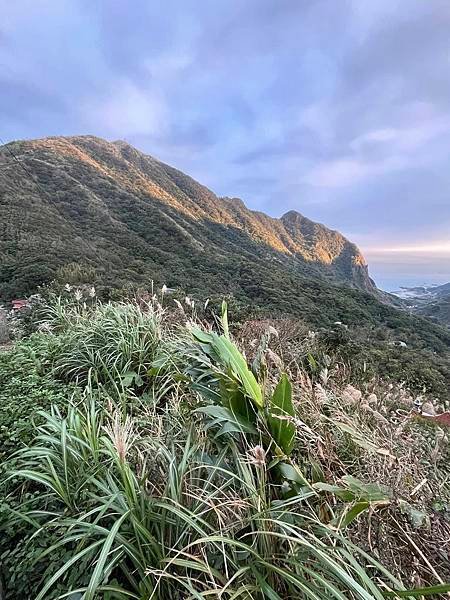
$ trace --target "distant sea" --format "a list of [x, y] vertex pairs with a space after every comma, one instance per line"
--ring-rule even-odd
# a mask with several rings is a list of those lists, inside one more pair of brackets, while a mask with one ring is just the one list
[[401, 274], [389, 275], [381, 273], [376, 273], [369, 267], [369, 271], [372, 278], [375, 282], [378, 288], [388, 292], [394, 292], [406, 287], [408, 288], [412, 287], [425, 286], [425, 287], [444, 284], [450, 282], [450, 276], [444, 276], [437, 274], [432, 274], [428, 277], [423, 274], [415, 276], [410, 274]]
[[381, 253], [372, 253], [368, 252], [366, 256], [369, 266], [369, 274], [380, 289], [390, 292], [398, 291], [401, 287], [410, 287], [440, 285], [450, 282], [450, 253], [435, 255], [415, 253], [405, 254], [385, 252]]

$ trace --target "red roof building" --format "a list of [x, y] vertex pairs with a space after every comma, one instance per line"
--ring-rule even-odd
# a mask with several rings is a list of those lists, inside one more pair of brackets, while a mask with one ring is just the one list
[[11, 301], [13, 310], [20, 310], [26, 307], [28, 303], [27, 304], [27, 300], [20, 299], [16, 299]]

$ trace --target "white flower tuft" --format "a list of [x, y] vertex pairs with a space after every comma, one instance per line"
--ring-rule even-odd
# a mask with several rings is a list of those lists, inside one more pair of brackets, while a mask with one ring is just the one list
[[256, 466], [261, 467], [265, 466], [266, 462], [266, 453], [261, 445], [257, 445], [251, 449], [248, 454], [250, 462]]

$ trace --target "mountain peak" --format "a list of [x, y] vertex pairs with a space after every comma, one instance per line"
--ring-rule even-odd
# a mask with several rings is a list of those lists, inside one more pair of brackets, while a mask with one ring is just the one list
[[[268, 261], [297, 277], [311, 276], [371, 291], [375, 289], [367, 274], [367, 268], [357, 248], [342, 235], [291, 210], [278, 219], [249, 209], [240, 198], [219, 198], [210, 190], [182, 172], [141, 152], [123, 140], [107, 141], [96, 136], [84, 135], [17, 142], [24, 166], [33, 176], [35, 183], [20, 168], [13, 171], [15, 193], [6, 193], [6, 203], [0, 203], [0, 208], [23, 214], [24, 207], [29, 214], [18, 230], [11, 230], [12, 240], [39, 239], [56, 255], [47, 263], [43, 255], [38, 261], [50, 278], [67, 262], [85, 262], [104, 268], [104, 262], [110, 264], [109, 271], [119, 273], [124, 282], [149, 280], [162, 270], [176, 282], [186, 276], [186, 268], [179, 268], [186, 261], [209, 266], [217, 278], [220, 262], [261, 264], [261, 268]], [[6, 190], [11, 189], [11, 170], [0, 168], [0, 184]], [[0, 162], [11, 160], [9, 154], [0, 148]], [[21, 269], [20, 258], [18, 254], [13, 268]], [[95, 250], [90, 240], [95, 240]]]
[[291, 209], [285, 213], [281, 216], [281, 220], [285, 221], [289, 221], [301, 219], [305, 219], [305, 218], [302, 214], [297, 211], [293, 209]]

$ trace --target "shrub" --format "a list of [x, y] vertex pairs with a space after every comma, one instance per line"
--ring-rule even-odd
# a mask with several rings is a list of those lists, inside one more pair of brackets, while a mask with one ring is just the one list
[[69, 387], [56, 380], [50, 373], [50, 358], [52, 354], [51, 348], [54, 340], [48, 337], [38, 335], [21, 342], [13, 349], [0, 354], [0, 464], [10, 453], [31, 442], [34, 434], [34, 420], [38, 415], [38, 410], [49, 409], [52, 405], [65, 406], [68, 398], [74, 391], [74, 387]]
[[77, 390], [54, 379], [48, 371], [48, 363], [52, 338], [38, 335], [16, 345], [14, 349], [0, 354], [0, 566], [0, 590], [2, 578], [6, 587], [6, 598], [32, 598], [45, 570], [40, 563], [36, 568], [35, 561], [45, 548], [54, 541], [53, 535], [44, 531], [34, 538], [30, 537], [36, 530], [29, 521], [14, 516], [16, 510], [49, 507], [47, 500], [42, 495], [42, 491], [34, 489], [23, 490], [20, 481], [7, 479], [7, 468], [13, 468], [16, 463], [13, 453], [31, 443], [37, 433], [35, 428], [44, 419], [39, 411], [48, 410], [53, 406], [66, 407], [69, 398], [74, 396]]
[[127, 386], [132, 382], [139, 383], [150, 367], [161, 338], [161, 329], [162, 309], [149, 304], [144, 309], [134, 304], [99, 304], [91, 310], [73, 310], [67, 311], [64, 307], [48, 321], [50, 326], [63, 329], [63, 334], [60, 338], [58, 356], [55, 362], [55, 371], [64, 379], [86, 383], [89, 378], [101, 383], [125, 382]]

